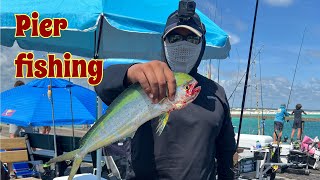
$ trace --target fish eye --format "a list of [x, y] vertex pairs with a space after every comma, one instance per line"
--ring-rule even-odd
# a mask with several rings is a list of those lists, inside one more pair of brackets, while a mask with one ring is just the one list
[[185, 90], [189, 90], [189, 86], [185, 86]]

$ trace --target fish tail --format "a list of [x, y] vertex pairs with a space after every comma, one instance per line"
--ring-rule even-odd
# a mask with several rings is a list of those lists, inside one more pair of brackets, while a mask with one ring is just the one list
[[83, 159], [83, 157], [81, 156], [76, 155], [73, 162], [73, 166], [72, 167], [69, 175], [68, 180], [72, 180], [80, 166]]
[[49, 161], [45, 164], [48, 165], [52, 163], [59, 162], [67, 160], [71, 160], [75, 157], [78, 152], [80, 152], [80, 149], [76, 149], [76, 150], [66, 153], [55, 158], [49, 160]]

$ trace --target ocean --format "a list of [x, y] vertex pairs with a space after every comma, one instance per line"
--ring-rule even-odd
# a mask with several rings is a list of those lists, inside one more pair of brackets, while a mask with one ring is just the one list
[[[304, 131], [302, 135], [302, 138], [305, 134], [306, 135], [310, 137], [313, 138], [317, 136], [320, 138], [320, 121], [305, 121], [304, 126]], [[255, 118], [243, 118], [242, 123], [241, 133], [246, 134], [257, 134], [258, 132], [258, 120]], [[265, 135], [269, 135], [272, 136], [274, 131], [274, 122], [272, 119], [269, 119], [265, 120]], [[290, 139], [292, 129], [292, 125], [293, 121], [291, 119], [289, 122], [285, 122], [284, 125], [282, 138], [286, 136]], [[235, 117], [231, 119], [236, 133], [238, 132], [240, 118], [239, 117]], [[303, 118], [319, 118], [320, 120], [320, 115], [304, 115]], [[296, 139], [297, 130], [295, 133], [294, 139]]]

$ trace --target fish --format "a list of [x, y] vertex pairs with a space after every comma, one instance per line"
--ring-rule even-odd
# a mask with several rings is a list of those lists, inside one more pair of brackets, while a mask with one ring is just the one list
[[176, 92], [174, 100], [170, 101], [167, 96], [158, 103], [153, 103], [152, 101], [144, 91], [142, 87], [137, 83], [130, 86], [119, 95], [109, 106], [106, 113], [97, 120], [96, 122], [83, 137], [80, 141], [80, 145], [78, 149], [64, 154], [50, 160], [45, 164], [48, 166], [53, 163], [69, 160], [73, 160], [73, 164], [69, 175], [68, 180], [73, 179], [85, 155], [100, 148], [107, 146], [120, 140], [128, 137], [132, 137], [139, 127], [148, 121], [159, 117], [158, 125], [155, 132], [160, 136], [168, 121], [169, 116], [172, 111], [181, 109], [185, 107], [196, 99], [201, 90], [201, 86], [197, 86], [197, 81], [190, 75], [183, 73], [174, 73], [176, 84]]

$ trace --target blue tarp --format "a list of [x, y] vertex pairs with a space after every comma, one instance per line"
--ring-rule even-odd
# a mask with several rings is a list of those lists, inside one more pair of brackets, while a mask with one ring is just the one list
[[[68, 51], [75, 55], [92, 58], [95, 51], [99, 28], [102, 22], [102, 30], [99, 54], [99, 58], [125, 58], [146, 59], [148, 60], [161, 58], [161, 35], [164, 29], [166, 20], [169, 15], [178, 8], [178, 4], [179, 0], [162, 0], [158, 1], [150, 0], [142, 0], [138, 1], [128, 0], [45, 0], [38, 1], [21, 0], [12, 0], [8, 1], [2, 1], [0, 6], [1, 22], [0, 26], [1, 34], [1, 45], [12, 46], [16, 39], [20, 47], [25, 49], [45, 51], [46, 52], [58, 52], [62, 53]], [[68, 21], [68, 30], [62, 32], [61, 38], [51, 38], [45, 39], [40, 37], [36, 38], [30, 38], [30, 29], [26, 38], [14, 38], [16, 23], [14, 14], [27, 14], [30, 16], [33, 11], [38, 11], [40, 15], [39, 19], [50, 18], [66, 18]], [[207, 40], [207, 47], [204, 55], [204, 59], [212, 59], [217, 58], [222, 59], [227, 57], [230, 49], [230, 44], [228, 35], [205, 15], [197, 10], [198, 13], [207, 30], [206, 38]]]

